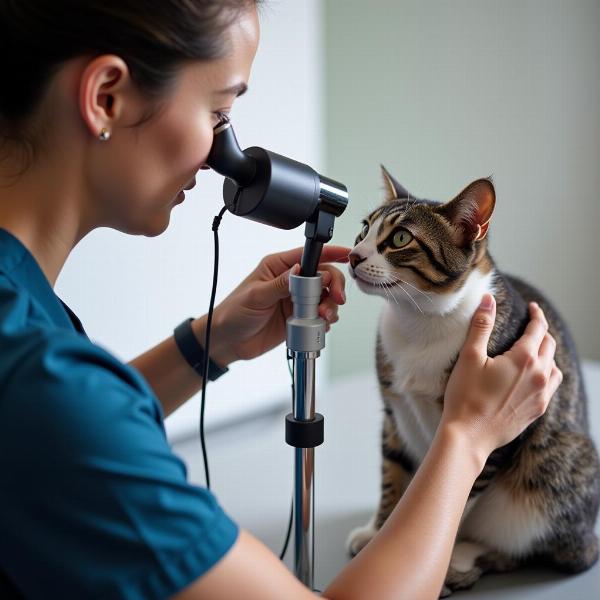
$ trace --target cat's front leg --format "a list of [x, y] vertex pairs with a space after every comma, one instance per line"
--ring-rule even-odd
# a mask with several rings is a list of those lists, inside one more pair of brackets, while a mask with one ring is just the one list
[[354, 529], [350, 534], [346, 544], [348, 552], [351, 556], [355, 556], [373, 537], [387, 519], [390, 514], [407, 487], [412, 477], [412, 469], [408, 459], [403, 452], [391, 414], [386, 414], [384, 421], [382, 433], [382, 471], [381, 493], [379, 505], [375, 514], [366, 525]]

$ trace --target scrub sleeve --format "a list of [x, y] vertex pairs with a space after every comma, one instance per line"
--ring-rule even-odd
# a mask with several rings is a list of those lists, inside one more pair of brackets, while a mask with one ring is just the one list
[[239, 530], [208, 490], [188, 483], [185, 464], [172, 452], [166, 437], [161, 406], [145, 379], [135, 370], [89, 340], [75, 314], [56, 296], [31, 253], [14, 236], [0, 228], [0, 598], [102, 598], [136, 600], [170, 597], [203, 575], [225, 555], [237, 538]]

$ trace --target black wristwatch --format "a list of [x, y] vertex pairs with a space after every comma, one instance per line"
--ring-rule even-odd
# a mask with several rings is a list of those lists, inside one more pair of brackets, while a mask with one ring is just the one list
[[[174, 329], [174, 339], [181, 353], [188, 363], [200, 376], [204, 376], [203, 369], [205, 352], [202, 346], [198, 342], [191, 325], [193, 318], [187, 318]], [[230, 369], [227, 368], [221, 368], [209, 358], [208, 365], [208, 379], [213, 382]]]

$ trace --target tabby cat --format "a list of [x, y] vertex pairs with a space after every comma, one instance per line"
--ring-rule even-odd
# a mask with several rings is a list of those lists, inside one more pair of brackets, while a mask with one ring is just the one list
[[465, 340], [471, 318], [485, 291], [495, 294], [498, 312], [488, 347], [490, 357], [503, 353], [521, 336], [528, 321], [527, 302], [536, 301], [542, 307], [557, 345], [555, 360], [564, 377], [544, 416], [532, 423], [515, 441], [494, 451], [473, 486], [462, 518], [442, 596], [470, 586], [486, 571], [508, 571], [537, 558], [571, 574], [588, 569], [598, 559], [598, 541], [593, 531], [600, 500], [600, 471], [598, 454], [589, 435], [585, 391], [574, 344], [563, 320], [544, 296], [529, 284], [499, 271], [488, 252], [486, 235], [495, 204], [495, 190], [490, 178], [474, 181], [452, 200], [445, 204], [414, 198], [381, 166], [387, 193], [384, 203], [368, 215], [351, 254], [350, 274], [362, 291], [388, 299], [379, 321], [376, 348], [376, 365], [383, 404], [381, 500], [375, 515], [367, 525], [352, 531], [347, 543], [351, 556], [359, 552], [386, 520], [429, 448], [440, 419], [447, 380]]

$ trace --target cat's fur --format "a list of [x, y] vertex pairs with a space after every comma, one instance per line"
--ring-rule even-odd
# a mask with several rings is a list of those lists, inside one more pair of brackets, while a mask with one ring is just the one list
[[[487, 350], [492, 357], [505, 352], [522, 334], [528, 321], [527, 302], [534, 300], [542, 307], [557, 345], [555, 360], [564, 377], [546, 412], [514, 441], [492, 453], [469, 494], [442, 595], [471, 586], [484, 572], [511, 570], [533, 559], [542, 559], [562, 570], [574, 573], [587, 569], [598, 559], [598, 543], [594, 531], [600, 496], [600, 470], [597, 452], [589, 436], [585, 391], [575, 348], [564, 321], [544, 296], [526, 282], [499, 272], [488, 252], [486, 234], [495, 203], [495, 191], [490, 179], [476, 180], [450, 202], [443, 204], [414, 198], [382, 167], [387, 193], [386, 201], [369, 215], [353, 249], [355, 264], [348, 269], [364, 292], [379, 295], [388, 300], [379, 320], [376, 349], [377, 372], [384, 408], [382, 435], [382, 486], [380, 504], [370, 523], [350, 533], [348, 551], [355, 555], [381, 527], [406, 488], [431, 443], [442, 412], [445, 386], [467, 332], [471, 318], [485, 291], [494, 293], [497, 305], [496, 321]], [[401, 249], [389, 244], [394, 233], [406, 228], [415, 238]]]

